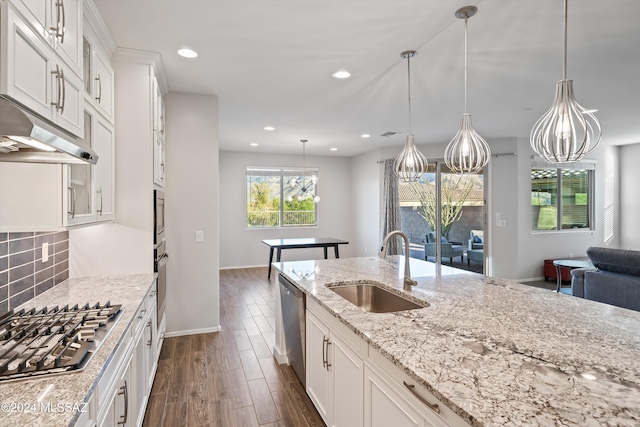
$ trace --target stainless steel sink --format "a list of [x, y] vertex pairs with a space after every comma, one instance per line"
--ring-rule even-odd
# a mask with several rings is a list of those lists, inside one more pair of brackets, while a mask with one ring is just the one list
[[353, 304], [368, 312], [379, 313], [383, 313], [417, 309], [430, 306], [425, 302], [420, 304], [401, 297], [371, 283], [358, 283], [350, 285], [328, 285], [330, 289]]

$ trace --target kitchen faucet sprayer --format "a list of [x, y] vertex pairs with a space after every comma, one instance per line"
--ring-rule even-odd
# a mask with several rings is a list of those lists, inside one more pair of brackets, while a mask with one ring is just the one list
[[386, 250], [388, 241], [392, 236], [397, 235], [403, 238], [405, 245], [405, 255], [404, 253], [405, 260], [404, 278], [404, 282], [403, 290], [411, 290], [411, 287], [417, 285], [417, 281], [412, 279], [411, 278], [409, 257], [410, 253], [410, 249], [409, 240], [405, 233], [398, 230], [394, 230], [387, 234], [383, 241], [382, 247], [381, 247], [379, 255], [380, 258], [386, 258]]

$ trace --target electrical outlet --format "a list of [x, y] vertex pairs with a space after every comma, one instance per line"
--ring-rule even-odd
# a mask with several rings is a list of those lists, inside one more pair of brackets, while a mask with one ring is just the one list
[[204, 241], [204, 232], [202, 231], [196, 231], [195, 236], [195, 241], [199, 243]]
[[41, 262], [44, 263], [48, 262], [49, 256], [49, 252], [48, 254], [49, 248], [49, 244], [46, 242], [45, 241], [42, 245], [42, 249]]
[[497, 228], [498, 227], [505, 227], [506, 225], [506, 220], [502, 219], [498, 219], [500, 220], [496, 220], [495, 224]]

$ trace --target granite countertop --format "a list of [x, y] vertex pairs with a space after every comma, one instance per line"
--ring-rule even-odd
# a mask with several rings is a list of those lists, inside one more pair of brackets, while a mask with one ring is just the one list
[[[58, 375], [49, 375], [36, 379], [0, 383], [0, 426], [72, 426], [80, 413], [65, 408], [81, 407], [83, 402], [87, 402], [95, 388], [113, 351], [120, 345], [122, 337], [155, 279], [155, 273], [146, 274], [76, 278], [69, 279], [34, 298], [16, 309], [62, 305], [68, 304], [103, 303], [121, 304], [123, 311], [119, 318], [100, 347], [84, 370]], [[40, 402], [51, 403], [53, 407], [64, 403], [60, 412], [40, 411]], [[13, 409], [17, 412], [9, 412], [7, 404], [15, 403]], [[24, 412], [25, 406], [29, 410], [35, 408], [35, 412]]]
[[424, 308], [394, 313], [367, 313], [343, 299], [325, 286], [329, 283], [374, 280], [401, 294], [404, 257], [394, 256], [385, 260], [375, 257], [273, 263], [297, 286], [391, 361], [431, 392], [473, 426], [640, 426], [640, 313], [543, 289], [469, 273], [443, 266], [439, 274], [433, 264], [411, 258], [412, 277], [418, 281], [418, 286], [407, 292], [431, 305]]

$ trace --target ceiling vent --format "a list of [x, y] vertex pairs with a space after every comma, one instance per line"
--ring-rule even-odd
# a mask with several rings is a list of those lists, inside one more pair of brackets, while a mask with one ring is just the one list
[[388, 131], [384, 133], [379, 136], [386, 137], [390, 137], [401, 134], [399, 133], [401, 132]]

